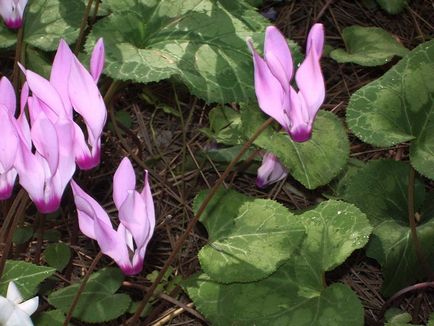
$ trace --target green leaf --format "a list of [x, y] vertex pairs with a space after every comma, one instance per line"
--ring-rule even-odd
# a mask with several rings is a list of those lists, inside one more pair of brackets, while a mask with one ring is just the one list
[[314, 209], [307, 211], [298, 217], [305, 227], [307, 235], [300, 250], [299, 254], [295, 259], [295, 269], [300, 288], [300, 292], [303, 292], [308, 298], [318, 293], [323, 289], [323, 282], [322, 278], [325, 271], [330, 271], [343, 263], [350, 255], [355, 250], [364, 247], [368, 241], [372, 231], [372, 227], [365, 215], [358, 208], [351, 204], [340, 201], [328, 200], [330, 201], [323, 202]]
[[61, 311], [56, 309], [57, 310], [53, 310], [41, 313], [32, 318], [36, 326], [62, 326], [64, 322], [65, 318], [65, 314]]
[[[214, 200], [212, 204], [221, 207], [217, 210], [213, 210], [202, 216], [202, 220], [206, 226], [211, 241], [199, 252], [199, 259], [203, 270], [216, 281], [225, 283], [240, 282], [248, 282], [261, 279], [271, 274], [290, 257], [299, 244], [304, 234], [304, 229], [299, 220], [284, 207], [275, 201], [260, 199], [252, 200], [243, 196], [233, 195], [234, 191], [228, 191], [228, 194], [222, 194], [223, 190], [218, 195], [219, 200]], [[194, 206], [199, 207], [197, 199]], [[240, 207], [235, 210], [234, 206]], [[220, 224], [222, 220], [226, 223]]]
[[387, 11], [390, 14], [397, 14], [401, 12], [407, 5], [408, 4], [408, 0], [377, 0], [377, 2], [383, 10]]
[[382, 65], [390, 61], [393, 56], [405, 56], [409, 51], [390, 34], [381, 28], [373, 27], [352, 26], [344, 28], [342, 35], [346, 47], [346, 51], [343, 49], [336, 49], [330, 52], [330, 57], [340, 63], [345, 63], [349, 62], [358, 64], [364, 66], [375, 66]]
[[[386, 160], [372, 161], [362, 168], [352, 177], [345, 194], [344, 199], [357, 205], [368, 217], [374, 227], [373, 236], [367, 247], [367, 255], [377, 260], [381, 265], [384, 278], [383, 292], [387, 297], [402, 288], [424, 278], [424, 271], [421, 267], [414, 249], [410, 229], [408, 225], [407, 208], [407, 186], [410, 167], [402, 162]], [[434, 268], [434, 214], [427, 209], [433, 200], [432, 195], [425, 200], [425, 192], [423, 183], [416, 179], [415, 190], [415, 210], [421, 217], [421, 222], [417, 227], [418, 237], [429, 264]]]
[[210, 111], [209, 115], [210, 127], [202, 130], [209, 137], [213, 139], [219, 143], [229, 145], [236, 145], [243, 144], [245, 139], [243, 132], [241, 128], [241, 118], [240, 113], [229, 107], [225, 106], [217, 106]]
[[[131, 303], [131, 298], [125, 294], [115, 294], [121, 285], [124, 277], [118, 268], [105, 268], [91, 275], [84, 290], [80, 296], [78, 303], [72, 316], [80, 320], [91, 323], [104, 322], [114, 319], [124, 314], [128, 309]], [[67, 313], [80, 284], [74, 284], [50, 294], [48, 298], [48, 302], [65, 313]]]
[[11, 280], [15, 283], [24, 299], [27, 299], [34, 296], [37, 291], [38, 285], [47, 278], [54, 274], [55, 269], [50, 267], [39, 266], [22, 261], [7, 260], [5, 266], [0, 282], [0, 295], [6, 295], [8, 285]]
[[0, 48], [7, 48], [11, 47], [16, 44], [17, 37], [17, 33], [9, 29], [5, 26], [3, 22], [0, 22]]
[[33, 0], [29, 2], [24, 21], [24, 41], [35, 47], [48, 51], [57, 49], [59, 41], [62, 37], [69, 44], [75, 41], [78, 36], [81, 21], [85, 7], [81, 0]]
[[[263, 32], [268, 23], [254, 8], [242, 2], [223, 0], [218, 1], [206, 0], [164, 0], [160, 1], [150, 0], [111, 0], [107, 2], [114, 13], [95, 24], [87, 40], [86, 49], [90, 53], [97, 38], [104, 37], [106, 52], [106, 62], [105, 73], [116, 80], [130, 80], [143, 83], [154, 82], [173, 77], [186, 85], [193, 94], [210, 102], [226, 103], [251, 100], [255, 98], [253, 86], [253, 67], [251, 55], [245, 42], [246, 37], [251, 37], [258, 42], [258, 48], [262, 48]], [[296, 47], [292, 42], [295, 58], [300, 57]]]
[[32, 227], [20, 227], [16, 229], [13, 235], [13, 242], [18, 245], [23, 244], [30, 240], [32, 237], [34, 232]]
[[[347, 134], [341, 122], [333, 113], [325, 111], [319, 111], [314, 124], [313, 133], [311, 140], [301, 143], [293, 142], [286, 132], [277, 132], [271, 127], [267, 128], [256, 140], [254, 144], [266, 150], [275, 154], [293, 177], [309, 189], [314, 189], [329, 182], [342, 171], [347, 162], [349, 155], [349, 143]], [[241, 115], [243, 127], [247, 137], [250, 137], [255, 131], [265, 120], [264, 115], [257, 106], [249, 105], [242, 108]]]
[[45, 259], [49, 265], [55, 268], [59, 271], [61, 271], [65, 268], [69, 261], [71, 257], [71, 252], [69, 246], [63, 243], [57, 243], [55, 244], [49, 244], [45, 250], [44, 255]]
[[46, 54], [41, 51], [39, 51], [34, 48], [28, 45], [25, 50], [26, 50], [26, 69], [28, 69], [39, 74], [47, 79], [49, 79], [50, 74], [52, 65], [51, 61]]
[[431, 75], [434, 70], [434, 39], [417, 47], [380, 78], [361, 88], [352, 95], [347, 110], [347, 123], [356, 136], [365, 142], [377, 146], [390, 146], [400, 143], [410, 141], [410, 159], [412, 164], [418, 172], [434, 180], [434, 125], [434, 80]]
[[186, 282], [185, 287], [190, 297], [194, 302], [197, 308], [201, 312], [216, 326], [237, 325], [295, 325], [299, 326], [308, 325], [339, 326], [356, 325], [363, 325], [363, 308], [355, 293], [344, 284], [334, 284], [322, 291], [320, 295], [308, 298], [299, 295], [297, 284], [294, 279], [290, 264], [285, 264], [275, 273], [261, 281], [249, 283], [235, 283], [227, 285], [221, 284], [212, 280], [205, 274], [200, 274], [191, 278]]
[[401, 311], [400, 309], [396, 308], [391, 308], [386, 311], [385, 316], [386, 321], [385, 326], [404, 326], [408, 325], [417, 326], [424, 326], [422, 325], [416, 325], [411, 323], [412, 319], [412, 317], [409, 313]]

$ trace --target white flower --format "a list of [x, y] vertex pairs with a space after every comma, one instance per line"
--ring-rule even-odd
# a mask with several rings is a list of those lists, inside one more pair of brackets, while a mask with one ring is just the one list
[[36, 310], [38, 306], [39, 298], [35, 297], [24, 302], [20, 292], [13, 281], [11, 281], [8, 286], [6, 298], [0, 295], [0, 326], [22, 326], [33, 325], [32, 321], [30, 317]]

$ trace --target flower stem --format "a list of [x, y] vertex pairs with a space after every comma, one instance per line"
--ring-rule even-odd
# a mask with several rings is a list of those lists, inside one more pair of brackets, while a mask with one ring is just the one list
[[417, 230], [416, 220], [415, 216], [414, 199], [415, 177], [415, 172], [414, 168], [410, 165], [410, 169], [408, 181], [407, 197], [408, 203], [408, 216], [409, 224], [411, 232], [411, 237], [416, 255], [424, 270], [426, 275], [432, 280], [434, 276], [428, 264], [422, 247], [418, 237]]
[[4, 243], [4, 247], [2, 250], [2, 255], [0, 259], [0, 279], [3, 272], [10, 249], [12, 245], [12, 238], [19, 220], [21, 219], [25, 211], [28, 202], [28, 198], [24, 189], [21, 189], [17, 195], [6, 217], [1, 230], [0, 235], [0, 243]]
[[74, 55], [78, 55], [79, 52], [83, 42], [84, 34], [86, 28], [89, 15], [90, 11], [92, 6], [93, 0], [88, 0], [87, 6], [84, 12], [80, 27], [79, 35], [78, 37], [74, 51]]
[[80, 296], [84, 289], [88, 281], [90, 276], [95, 268], [97, 264], [102, 257], [103, 255], [101, 251], [96, 255], [96, 256], [92, 262], [84, 277], [77, 292], [74, 297], [71, 305], [69, 309], [63, 325], [66, 326], [68, 325], [80, 297]]
[[260, 126], [259, 126], [255, 132], [243, 146], [238, 154], [229, 164], [223, 173], [211, 189], [210, 189], [194, 217], [189, 223], [185, 231], [177, 241], [175, 244], [174, 249], [162, 268], [141, 302], [138, 306], [132, 318], [125, 323], [128, 325], [135, 325], [138, 321], [143, 310], [160, 282], [164, 276], [167, 270], [176, 257], [182, 246], [185, 241], [203, 213], [211, 200], [232, 169], [260, 134], [272, 123], [273, 119], [271, 117]]
[[14, 65], [12, 77], [12, 82], [17, 95], [18, 101], [19, 102], [19, 95], [20, 81], [20, 69], [18, 65], [18, 61], [24, 64], [23, 46], [24, 47], [23, 37], [24, 33], [24, 27], [21, 27], [18, 31], [14, 62]]

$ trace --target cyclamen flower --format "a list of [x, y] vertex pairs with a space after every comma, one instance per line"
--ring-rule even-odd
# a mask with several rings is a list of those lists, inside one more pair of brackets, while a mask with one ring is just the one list
[[11, 195], [17, 174], [17, 172], [14, 166], [19, 146], [19, 140], [16, 125], [16, 120], [14, 116], [16, 108], [16, 99], [13, 87], [6, 77], [2, 77], [0, 80], [0, 158], [0, 200], [8, 199]]
[[[59, 117], [64, 117], [72, 121], [74, 130], [74, 139], [72, 153], [74, 153], [77, 165], [82, 169], [90, 169], [98, 165], [100, 161], [101, 143], [101, 136], [107, 117], [107, 111], [102, 97], [96, 84], [101, 74], [104, 63], [104, 44], [100, 38], [95, 46], [91, 57], [90, 66], [91, 74], [87, 71], [72, 52], [64, 40], [60, 41], [55, 57], [49, 81], [32, 71], [23, 69], [27, 80], [28, 86], [32, 92], [32, 96], [37, 99], [52, 122]], [[73, 109], [81, 116], [87, 128], [87, 141], [81, 128], [73, 120]]]
[[257, 175], [256, 184], [259, 188], [263, 188], [267, 185], [275, 183], [285, 178], [288, 174], [287, 170], [282, 165], [276, 156], [271, 153], [265, 153], [263, 157], [262, 165], [258, 168]]
[[7, 27], [13, 29], [17, 29], [22, 26], [24, 10], [27, 4], [28, 0], [0, 0], [0, 13]]
[[293, 63], [291, 53], [285, 38], [276, 27], [272, 26], [266, 28], [264, 48], [264, 58], [260, 57], [254, 48], [251, 40], [247, 41], [253, 55], [255, 87], [256, 94], [259, 105], [263, 112], [272, 117], [286, 130], [294, 141], [303, 142], [311, 139], [313, 122], [317, 113], [325, 98], [325, 85], [319, 62], [322, 54], [324, 42], [324, 30], [322, 24], [315, 24], [311, 29], [308, 36], [306, 50], [306, 56], [294, 75], [298, 91], [290, 85], [293, 75]]
[[148, 179], [148, 174], [145, 170], [144, 187], [140, 193], [135, 190], [136, 182], [134, 170], [128, 158], [124, 158], [120, 164], [113, 178], [113, 200], [119, 212], [119, 224], [116, 231], [113, 227], [110, 218], [102, 207], [73, 181], [71, 183], [77, 210], [80, 230], [88, 237], [97, 241], [103, 253], [112, 258], [126, 275], [133, 275], [139, 273], [142, 269], [147, 245], [153, 234], [155, 226], [155, 216], [154, 205]]
[[8, 286], [7, 294], [6, 298], [0, 295], [0, 325], [9, 326], [28, 326], [33, 325], [30, 316], [36, 311], [39, 302], [39, 298], [35, 297], [24, 302], [21, 294], [13, 281], [11, 281]]
[[28, 96], [27, 84], [23, 86], [21, 103], [28, 103], [31, 124], [28, 123], [24, 110], [24, 104], [21, 108], [21, 113], [18, 119], [19, 143], [19, 153], [15, 165], [19, 175], [19, 181], [22, 187], [26, 190], [38, 209], [42, 213], [48, 213], [56, 211], [59, 207], [64, 190], [75, 172], [75, 160], [72, 154], [74, 143], [74, 127], [72, 121], [64, 116], [57, 116], [42, 102], [35, 97]]

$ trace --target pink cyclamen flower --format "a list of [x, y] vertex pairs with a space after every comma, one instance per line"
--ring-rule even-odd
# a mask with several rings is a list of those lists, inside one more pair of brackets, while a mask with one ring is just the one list
[[259, 188], [263, 188], [270, 184], [275, 183], [285, 178], [288, 174], [287, 170], [282, 165], [276, 156], [268, 152], [264, 154], [262, 164], [257, 171], [257, 175], [256, 184]]
[[324, 42], [324, 29], [322, 24], [315, 24], [311, 29], [308, 36], [306, 50], [306, 56], [294, 75], [298, 91], [291, 86], [294, 68], [291, 53], [285, 38], [276, 27], [272, 26], [267, 27], [265, 36], [264, 49], [264, 59], [254, 49], [251, 39], [247, 41], [253, 55], [255, 88], [258, 103], [263, 112], [272, 117], [286, 130], [295, 142], [304, 142], [311, 138], [313, 122], [317, 113], [325, 98], [325, 85], [319, 62], [322, 54]]
[[98, 165], [100, 161], [102, 131], [107, 119], [107, 111], [102, 97], [96, 84], [101, 74], [104, 64], [104, 44], [100, 38], [94, 48], [91, 58], [90, 67], [91, 73], [89, 73], [72, 52], [65, 41], [61, 40], [55, 56], [49, 81], [34, 72], [23, 69], [29, 87], [32, 92], [33, 97], [37, 98], [46, 113], [52, 121], [61, 116], [73, 120], [73, 109], [82, 117], [87, 129], [87, 141], [83, 132], [77, 123], [73, 122], [74, 132], [73, 152], [78, 166], [82, 169], [90, 169]]
[[[19, 138], [20, 139], [18, 155], [15, 165], [19, 175], [19, 181], [22, 187], [26, 190], [38, 209], [42, 213], [48, 213], [56, 211], [59, 207], [64, 190], [74, 174], [76, 168], [75, 163], [74, 156], [72, 155], [74, 138], [74, 127], [72, 121], [64, 116], [51, 116], [45, 111], [49, 109], [35, 97], [29, 97], [27, 99], [30, 115], [31, 124], [28, 123], [24, 110], [24, 104], [21, 108], [21, 113], [17, 121]], [[25, 85], [22, 91], [22, 98], [26, 98], [28, 94], [27, 86]], [[27, 101], [22, 99], [22, 104]]]
[[0, 0], [0, 13], [7, 27], [13, 29], [17, 29], [22, 26], [24, 10], [27, 4], [28, 0]]
[[17, 152], [19, 148], [19, 140], [17, 131], [16, 120], [14, 116], [16, 108], [16, 99], [14, 90], [12, 85], [6, 77], [2, 77], [0, 80], [0, 158], [0, 200], [8, 199], [12, 194], [13, 188], [17, 174], [15, 167], [15, 161], [17, 156]]
[[148, 179], [148, 172], [145, 170], [144, 187], [140, 193], [135, 190], [136, 182], [134, 170], [128, 158], [124, 158], [115, 173], [113, 180], [113, 199], [119, 213], [119, 224], [116, 231], [113, 227], [111, 221], [105, 210], [91, 197], [86, 193], [72, 180], [71, 183], [78, 214], [80, 230], [87, 236], [97, 241], [103, 253], [112, 258], [126, 275], [133, 275], [139, 273], [142, 269], [146, 248], [153, 234], [155, 226], [155, 218], [154, 205]]

